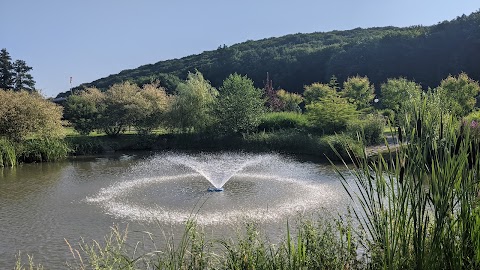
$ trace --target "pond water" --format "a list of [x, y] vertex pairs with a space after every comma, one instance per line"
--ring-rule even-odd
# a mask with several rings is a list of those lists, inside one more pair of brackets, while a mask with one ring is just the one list
[[[65, 262], [72, 257], [65, 239], [74, 244], [79, 242], [81, 236], [87, 241], [93, 239], [102, 240], [114, 224], [124, 229], [128, 223], [130, 242], [142, 240], [145, 235], [140, 231], [148, 231], [160, 236], [166, 232], [180, 235], [186, 220], [193, 217], [209, 236], [216, 237], [229, 237], [235, 228], [241, 227], [245, 221], [255, 222], [273, 235], [282, 235], [286, 226], [286, 221], [300, 215], [336, 213], [344, 213], [349, 200], [333, 167], [278, 154], [253, 154], [228, 152], [214, 153], [139, 153], [87, 158], [77, 158], [62, 162], [37, 164], [23, 164], [17, 168], [0, 170], [0, 269], [13, 268], [17, 251], [33, 255], [36, 262], [50, 268], [65, 268]], [[211, 187], [224, 188], [222, 192], [208, 192]]]

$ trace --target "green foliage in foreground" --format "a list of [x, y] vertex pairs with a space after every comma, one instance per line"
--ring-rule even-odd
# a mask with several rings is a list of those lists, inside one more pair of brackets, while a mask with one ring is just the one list
[[441, 116], [438, 124], [427, 109], [427, 103], [416, 106], [410, 118], [405, 121], [408, 128], [401, 130], [398, 134], [401, 146], [396, 150], [392, 150], [385, 156], [379, 155], [377, 159], [371, 162], [365, 156], [354, 160], [354, 165], [350, 172], [354, 173], [356, 180], [353, 187], [349, 186], [351, 182], [347, 180], [348, 176], [339, 171], [350, 197], [362, 207], [354, 213], [361, 225], [361, 232], [370, 236], [364, 244], [369, 260], [368, 264], [374, 269], [478, 269], [480, 265], [480, 209], [478, 205], [480, 188], [479, 183], [480, 161], [477, 157], [480, 150], [480, 138], [473, 127], [466, 125], [459, 128], [455, 117]]
[[[276, 244], [269, 242], [266, 236], [253, 224], [247, 224], [245, 232], [238, 233], [237, 237], [211, 240], [207, 240], [204, 232], [191, 221], [187, 222], [181, 239], [167, 238], [162, 237], [162, 243], [157, 243], [160, 237], [145, 232], [145, 238], [155, 246], [150, 250], [144, 250], [145, 243], [138, 243], [132, 246], [127, 243], [128, 228], [123, 231], [114, 226], [110, 234], [106, 236], [102, 242], [94, 241], [90, 242], [82, 241], [78, 244], [71, 244], [66, 242], [73, 258], [67, 262], [70, 269], [217, 269], [345, 269], [356, 268], [361, 265], [356, 253], [358, 242], [353, 233], [353, 229], [350, 223], [340, 220], [332, 221], [320, 220], [315, 222], [307, 220], [302, 220], [292, 232], [288, 222], [284, 239]], [[22, 259], [18, 256], [17, 265], [22, 266]], [[156, 246], [165, 246], [158, 250]], [[31, 260], [29, 266], [35, 266]], [[14, 269], [25, 269], [18, 267]]]

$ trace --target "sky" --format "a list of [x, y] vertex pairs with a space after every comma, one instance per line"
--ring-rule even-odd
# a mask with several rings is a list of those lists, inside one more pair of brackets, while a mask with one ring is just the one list
[[70, 76], [74, 86], [143, 65], [174, 58], [178, 58], [215, 49], [224, 44], [228, 46], [248, 40], [254, 40], [291, 34], [353, 29], [358, 27], [431, 25], [479, 10], [480, 6], [478, 0], [288, 0], [245, 0], [241, 1], [221, 0], [87, 0], [0, 0], [0, 48], [6, 48], [13, 60], [21, 59], [34, 69], [30, 72], [36, 81], [36, 86], [47, 97], [52, 97], [70, 88]]

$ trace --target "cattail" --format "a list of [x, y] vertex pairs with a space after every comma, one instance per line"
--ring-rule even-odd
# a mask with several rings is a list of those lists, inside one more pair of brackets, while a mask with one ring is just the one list
[[399, 142], [403, 142], [403, 138], [402, 131], [401, 127], [398, 127], [398, 138]]

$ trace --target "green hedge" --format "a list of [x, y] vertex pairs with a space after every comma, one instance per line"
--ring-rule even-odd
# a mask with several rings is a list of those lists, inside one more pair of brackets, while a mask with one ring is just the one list
[[273, 113], [268, 113], [263, 116], [259, 125], [257, 129], [259, 131], [266, 131], [268, 132], [289, 129], [304, 129], [308, 126], [308, 121], [305, 115], [299, 113], [293, 112], [271, 112]]

